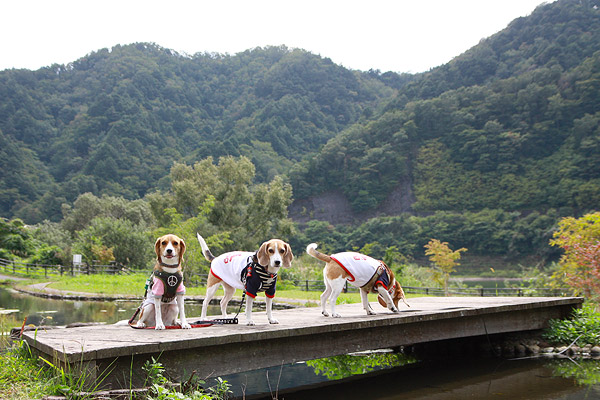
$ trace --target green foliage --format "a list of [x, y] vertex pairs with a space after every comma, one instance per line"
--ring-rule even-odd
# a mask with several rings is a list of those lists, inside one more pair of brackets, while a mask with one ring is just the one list
[[574, 342], [581, 346], [588, 344], [596, 345], [600, 345], [600, 314], [593, 303], [585, 302], [582, 308], [573, 310], [571, 318], [563, 320], [558, 320], [554, 319], [549, 321], [549, 327], [544, 333], [544, 337], [551, 342], [558, 344], [568, 345]]
[[459, 265], [458, 261], [461, 257], [461, 252], [466, 252], [467, 248], [461, 248], [457, 250], [453, 251], [450, 249], [447, 242], [441, 242], [437, 239], [431, 239], [425, 246], [425, 255], [429, 256], [430, 261], [436, 266], [433, 273], [434, 280], [443, 285], [446, 297], [448, 294], [448, 289], [449, 277], [451, 273], [456, 271], [455, 266]]
[[600, 212], [587, 214], [580, 218], [563, 218], [559, 223], [558, 228], [549, 244], [560, 247], [565, 251], [560, 260], [560, 267], [552, 276], [554, 282], [560, 284], [565, 283], [584, 295], [589, 299], [596, 300], [600, 299]]
[[[77, 237], [73, 245], [73, 250], [82, 254], [85, 261], [91, 264], [98, 262], [116, 261], [121, 264], [137, 268], [147, 268], [152, 257], [154, 245], [153, 239], [149, 239], [147, 233], [141, 230], [129, 221], [122, 219], [115, 219], [99, 217], [92, 220], [88, 227], [77, 232]], [[100, 257], [102, 253], [106, 253], [110, 248], [113, 258], [107, 255]]]
[[216, 379], [216, 384], [208, 389], [208, 393], [201, 387], [206, 382], [199, 380], [193, 380], [193, 376], [186, 382], [181, 385], [179, 390], [176, 389], [165, 375], [165, 369], [162, 364], [152, 357], [151, 360], [147, 360], [142, 368], [146, 375], [146, 382], [144, 386], [149, 386], [149, 392], [146, 398], [149, 400], [224, 400], [228, 398], [231, 393], [229, 384], [220, 377]]
[[14, 256], [27, 257], [33, 250], [33, 245], [30, 239], [30, 235], [21, 219], [15, 219], [10, 221], [0, 217], [0, 247], [6, 251], [6, 255], [10, 257]]
[[266, 182], [285, 172], [294, 161], [317, 149], [342, 129], [358, 120], [364, 110], [393, 95], [394, 91], [377, 76], [350, 71], [326, 59], [301, 50], [282, 47], [255, 48], [232, 56], [208, 53], [184, 57], [171, 50], [149, 43], [137, 43], [93, 52], [68, 65], [55, 65], [35, 71], [9, 70], [0, 72], [0, 161], [3, 178], [0, 184], [0, 215], [18, 215], [32, 224], [47, 219], [57, 222], [61, 216], [61, 202], [71, 203], [82, 193], [104, 194], [129, 199], [140, 198], [160, 187], [174, 161], [203, 159], [209, 156], [246, 155], [257, 164], [257, 175], [261, 182]]
[[574, 380], [578, 385], [587, 386], [596, 385], [600, 384], [600, 365], [596, 359], [579, 359], [575, 362], [569, 359], [564, 359], [562, 360], [553, 360], [550, 362], [550, 366], [553, 372], [553, 375]]
[[196, 231], [204, 237], [214, 254], [237, 249], [256, 249], [263, 242], [275, 236], [286, 240], [292, 235], [294, 228], [287, 216], [287, 208], [291, 202], [292, 191], [290, 186], [281, 176], [277, 176], [267, 183], [254, 183], [255, 167], [249, 159], [243, 156], [238, 158], [230, 157], [221, 157], [216, 165], [210, 157], [191, 166], [176, 163], [170, 171], [171, 190], [165, 193], [154, 193], [146, 197], [156, 220], [160, 223], [161, 228], [155, 230], [155, 236], [170, 232], [178, 235], [184, 239], [187, 245], [186, 257], [189, 265], [197, 271], [200, 266], [207, 272], [208, 267], [196, 238]]
[[363, 374], [377, 370], [402, 366], [415, 362], [415, 360], [401, 353], [369, 353], [371, 354], [351, 355], [343, 355], [326, 358], [306, 361], [306, 364], [314, 368], [316, 374], [324, 375], [330, 380], [337, 380], [347, 378], [356, 375]]
[[[1, 349], [0, 360], [0, 397], [4, 399], [24, 399], [39, 398], [52, 393], [53, 381], [48, 371], [38, 365], [36, 357], [33, 356], [27, 343], [22, 341], [12, 343], [9, 347]], [[0, 315], [0, 324], [5, 316]]]

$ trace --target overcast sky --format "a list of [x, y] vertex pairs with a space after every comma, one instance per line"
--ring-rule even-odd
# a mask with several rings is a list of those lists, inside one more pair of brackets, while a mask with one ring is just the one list
[[351, 69], [419, 73], [445, 63], [508, 25], [513, 19], [528, 15], [543, 1], [537, 0], [307, 0], [194, 0], [143, 0], [0, 0], [0, 70], [11, 68], [36, 69], [53, 64], [67, 64], [99, 49], [137, 42], [149, 42], [190, 55], [199, 52], [236, 53], [259, 46], [280, 45], [303, 49], [330, 59], [334, 62]]

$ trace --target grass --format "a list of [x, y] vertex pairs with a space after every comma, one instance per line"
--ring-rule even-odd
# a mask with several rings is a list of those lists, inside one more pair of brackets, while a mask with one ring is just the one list
[[[78, 292], [115, 296], [119, 295], [135, 297], [141, 297], [144, 292], [144, 285], [147, 278], [148, 274], [137, 273], [128, 275], [107, 275], [103, 274], [93, 275], [64, 276], [55, 278], [47, 287], [63, 291], [68, 294]], [[319, 303], [321, 291], [305, 291], [293, 288], [277, 290], [277, 298], [294, 299]], [[361, 301], [359, 292], [351, 292], [347, 293], [342, 293], [338, 298], [337, 304], [354, 303], [358, 303]], [[206, 290], [205, 286], [186, 286], [186, 295], [191, 296], [204, 295]], [[18, 285], [22, 287], [34, 283], [45, 282], [45, 279], [37, 279], [22, 282]], [[376, 294], [369, 294], [369, 301], [376, 301]], [[241, 296], [241, 291], [238, 291], [236, 295]], [[216, 294], [222, 294], [222, 288]]]
[[30, 353], [29, 348], [25, 342], [9, 343], [5, 329], [14, 326], [13, 321], [0, 314], [0, 329], [2, 329], [2, 346], [0, 350], [0, 398], [16, 400], [37, 398], [41, 398], [46, 395], [52, 394], [55, 383], [51, 375], [48, 370], [38, 365], [37, 361]]

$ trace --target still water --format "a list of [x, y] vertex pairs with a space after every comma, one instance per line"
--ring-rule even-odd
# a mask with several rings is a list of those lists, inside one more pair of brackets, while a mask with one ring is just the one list
[[[246, 399], [272, 399], [271, 393], [277, 393], [279, 399], [288, 400], [308, 399], [313, 400], [345, 399], [352, 400], [412, 400], [417, 399], [440, 400], [489, 399], [524, 400], [528, 399], [567, 400], [600, 399], [600, 360], [538, 359], [504, 360], [493, 358], [455, 358], [432, 362], [421, 362], [356, 376], [332, 382], [322, 375], [317, 375], [313, 366], [302, 363], [281, 368], [270, 368], [267, 374], [263, 371], [250, 378], [241, 374], [230, 381], [238, 386], [247, 382]], [[266, 389], [263, 395], [251, 395], [252, 390], [259, 390], [261, 385]], [[300, 382], [308, 387], [292, 388]], [[236, 395], [243, 397], [238, 389]]]
[[[112, 324], [122, 320], [128, 320], [139, 306], [142, 301], [113, 301], [109, 302], [91, 301], [73, 301], [49, 299], [22, 294], [9, 288], [0, 286], [0, 312], [12, 317], [20, 323], [27, 317], [27, 324], [60, 326], [78, 322], [96, 322]], [[202, 303], [185, 302], [186, 315], [193, 317], [201, 316]], [[208, 315], [220, 314], [219, 306], [210, 306]], [[227, 312], [237, 312], [237, 306]]]
[[[411, 359], [402, 354], [387, 352], [377, 352], [366, 354], [341, 356], [303, 362], [225, 376], [237, 398], [256, 399], [272, 399], [277, 395], [280, 400], [310, 399], [381, 400], [430, 399], [451, 400], [474, 399], [534, 399], [565, 400], [600, 399], [600, 360], [540, 359], [505, 360], [494, 358], [455, 358], [428, 362]], [[0, 311], [15, 310], [7, 314], [20, 324], [26, 316], [29, 324], [64, 325], [75, 322], [97, 322], [112, 323], [129, 318], [140, 304], [136, 301], [97, 302], [54, 300], [35, 297], [18, 293], [6, 287], [0, 287]], [[200, 316], [201, 305], [188, 303], [185, 312], [192, 316]], [[219, 309], [215, 306], [210, 313], [218, 315]], [[230, 313], [238, 311], [236, 306]]]

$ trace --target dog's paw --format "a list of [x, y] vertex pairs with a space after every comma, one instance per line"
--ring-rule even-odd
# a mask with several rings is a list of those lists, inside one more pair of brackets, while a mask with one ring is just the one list
[[269, 322], [271, 324], [279, 324], [279, 321], [278, 320], [273, 318], [274, 319], [270, 319]]
[[165, 325], [161, 323], [162, 324], [156, 324], [155, 329], [156, 330], [163, 330], [165, 329]]
[[341, 318], [341, 315], [337, 313], [333, 313], [332, 316], [334, 318]]
[[322, 311], [322, 315], [326, 317], [329, 317], [329, 313], [326, 311]]
[[367, 309], [367, 315], [376, 315], [376, 314], [373, 310], [369, 309], [368, 311]]
[[145, 328], [146, 326], [146, 324], [142, 321], [138, 321], [136, 325], [136, 327], [141, 328]]
[[395, 313], [399, 313], [401, 311], [397, 308], [395, 307], [391, 307], [393, 308], [390, 308], [390, 312], [391, 311]]
[[253, 320], [247, 320], [246, 325], [249, 326], [254, 326], [255, 324]]
[[186, 322], [184, 323], [182, 323], [181, 326], [182, 329], [190, 329], [192, 328], [190, 324]]

